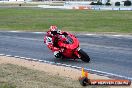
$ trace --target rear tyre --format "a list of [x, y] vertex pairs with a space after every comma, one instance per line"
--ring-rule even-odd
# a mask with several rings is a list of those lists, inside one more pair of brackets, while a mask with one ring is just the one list
[[90, 61], [90, 57], [86, 54], [88, 53], [86, 53], [81, 49], [78, 51], [80, 56], [81, 56], [81, 60], [88, 63]]

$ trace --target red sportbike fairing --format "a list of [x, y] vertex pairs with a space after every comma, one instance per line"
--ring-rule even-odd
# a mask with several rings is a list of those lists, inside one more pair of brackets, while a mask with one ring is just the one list
[[89, 62], [90, 60], [89, 56], [86, 54], [88, 53], [86, 53], [81, 49], [80, 49], [79, 45], [79, 41], [74, 35], [70, 34], [69, 34], [65, 36], [64, 35], [60, 35], [57, 41], [56, 40], [57, 45], [56, 43], [57, 47], [61, 48], [60, 49], [60, 53], [61, 53], [63, 58], [80, 59], [85, 62]]

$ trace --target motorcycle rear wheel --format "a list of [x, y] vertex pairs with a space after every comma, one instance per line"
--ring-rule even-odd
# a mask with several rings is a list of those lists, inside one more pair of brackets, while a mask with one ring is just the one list
[[88, 63], [90, 62], [90, 58], [86, 52], [85, 52], [81, 49], [78, 51], [80, 56], [81, 56], [81, 60]]

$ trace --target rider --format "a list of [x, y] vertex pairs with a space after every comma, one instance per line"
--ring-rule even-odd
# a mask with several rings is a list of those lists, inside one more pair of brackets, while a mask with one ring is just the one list
[[61, 58], [62, 56], [60, 52], [59, 53], [60, 50], [59, 49], [55, 44], [56, 39], [58, 39], [60, 35], [64, 35], [65, 36], [69, 34], [67, 32], [63, 32], [60, 30], [59, 30], [57, 26], [53, 25], [51, 26], [50, 26], [49, 30], [47, 32], [46, 36], [44, 38], [44, 44], [45, 42], [49, 49], [50, 48], [53, 52], [55, 57], [57, 58]]

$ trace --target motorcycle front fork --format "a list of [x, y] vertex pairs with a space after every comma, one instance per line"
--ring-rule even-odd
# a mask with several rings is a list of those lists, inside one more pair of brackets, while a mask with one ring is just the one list
[[81, 58], [80, 54], [79, 53], [80, 48], [79, 47], [75, 50], [74, 54], [79, 58]]

